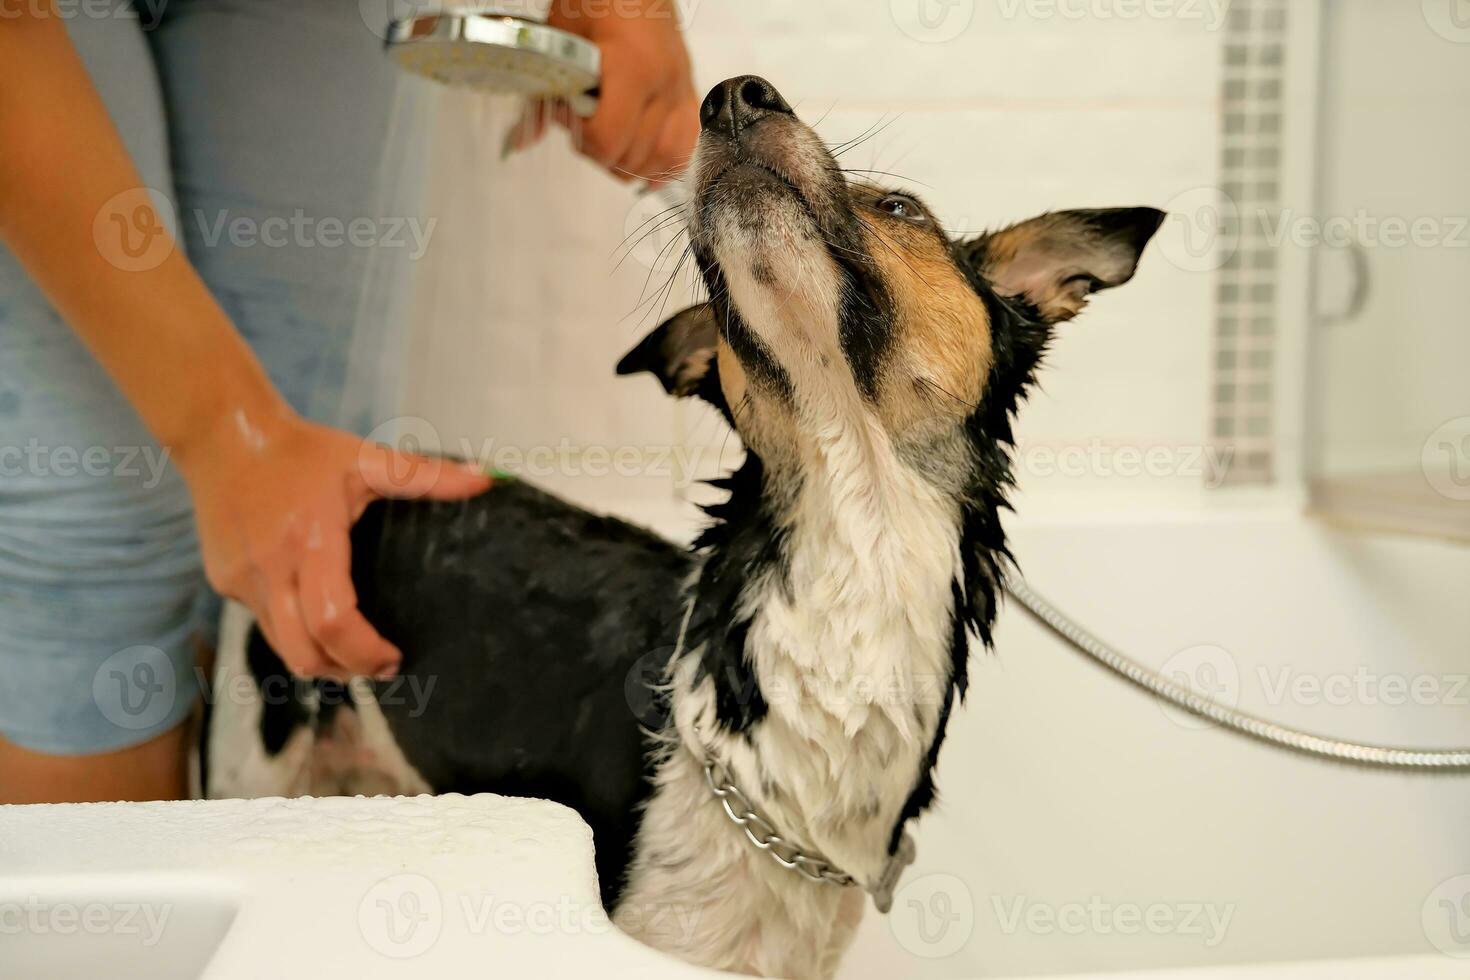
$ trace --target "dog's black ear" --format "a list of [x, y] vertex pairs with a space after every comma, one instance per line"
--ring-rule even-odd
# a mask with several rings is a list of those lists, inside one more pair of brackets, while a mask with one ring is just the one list
[[620, 376], [646, 371], [655, 375], [668, 393], [681, 397], [703, 394], [703, 382], [710, 373], [714, 360], [718, 335], [718, 327], [710, 303], [701, 303], [679, 312], [662, 323], [619, 361], [616, 371]]
[[1046, 322], [1067, 321], [1082, 310], [1090, 293], [1122, 284], [1131, 278], [1144, 247], [1161, 225], [1165, 213], [1149, 207], [1074, 210], [1048, 213], [957, 245], [960, 256], [1003, 297], [1019, 296], [1031, 304]]

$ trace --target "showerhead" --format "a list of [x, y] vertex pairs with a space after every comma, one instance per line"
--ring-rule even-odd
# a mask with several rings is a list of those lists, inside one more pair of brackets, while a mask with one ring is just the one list
[[580, 37], [536, 21], [510, 15], [478, 10], [453, 10], [402, 19], [388, 25], [387, 52], [402, 68], [444, 84], [498, 94], [519, 95], [534, 99], [563, 98], [578, 115], [589, 115], [595, 110], [600, 71], [600, 53], [596, 45]]
[[[601, 54], [596, 45], [574, 34], [519, 16], [482, 9], [460, 8], [395, 20], [388, 25], [386, 51], [401, 68], [443, 84], [491, 94], [523, 96], [527, 103], [521, 122], [507, 134], [502, 156], [516, 148], [516, 131], [534, 116], [534, 106], [555, 98], [565, 102], [575, 115], [590, 118], [597, 109]], [[672, 206], [682, 203], [681, 191], [672, 183], [660, 183], [655, 190]]]

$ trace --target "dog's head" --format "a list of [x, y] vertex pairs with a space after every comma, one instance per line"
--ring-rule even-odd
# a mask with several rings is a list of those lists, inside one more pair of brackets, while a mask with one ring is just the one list
[[1051, 325], [1077, 315], [1092, 292], [1124, 283], [1133, 275], [1140, 253], [1163, 219], [1160, 211], [1145, 207], [1055, 212], [971, 240], [950, 239], [918, 199], [845, 171], [812, 129], [800, 121], [773, 86], [754, 75], [727, 80], [710, 91], [701, 108], [702, 132], [691, 171], [693, 194], [687, 221], [692, 250], [712, 298], [669, 319], [621, 361], [618, 372], [652, 371], [673, 394], [700, 394], [723, 407], [749, 447], [776, 466], [807, 438], [843, 419], [859, 421], [910, 459], [933, 459], [936, 446], [1010, 441], [1009, 417], [1047, 344]]

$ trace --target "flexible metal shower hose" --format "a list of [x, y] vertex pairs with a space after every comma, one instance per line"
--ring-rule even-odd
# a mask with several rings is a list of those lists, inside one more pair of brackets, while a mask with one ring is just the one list
[[1470, 748], [1422, 749], [1378, 746], [1315, 735], [1262, 719], [1197, 693], [1144, 666], [1095, 637], [1031, 588], [1018, 574], [1012, 573], [1006, 579], [1006, 591], [1042, 624], [1072, 647], [1139, 687], [1189, 712], [1255, 739], [1317, 757], [1374, 767], [1422, 771], [1470, 771]]

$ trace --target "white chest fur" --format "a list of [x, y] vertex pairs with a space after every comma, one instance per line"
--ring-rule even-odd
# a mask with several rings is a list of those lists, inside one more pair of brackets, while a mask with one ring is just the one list
[[885, 433], [860, 421], [820, 431], [802, 450], [802, 484], [789, 515], [788, 565], [784, 584], [773, 577], [748, 593], [752, 623], [746, 649], [770, 710], [745, 755], [732, 747], [731, 768], [742, 787], [755, 784], [768, 813], [788, 833], [806, 838], [833, 862], [866, 883], [883, 872], [887, 841], [932, 742], [949, 677], [952, 587], [958, 568], [957, 508], [898, 460]]
[[[736, 782], [784, 836], [871, 886], [886, 869], [888, 842], [935, 736], [950, 674], [952, 585], [959, 570], [957, 507], [901, 462], [884, 432], [860, 413], [828, 412], [850, 420], [802, 439], [799, 486], [779, 517], [788, 532], [784, 567], [746, 584], [741, 613], [750, 620], [745, 650], [768, 710], [749, 738], [729, 734], [717, 725], [712, 681], [696, 679], [697, 656], [682, 657], [673, 676], [674, 721], [680, 737], [659, 768], [658, 786], [645, 816], [625, 906], [634, 909], [673, 896], [703, 911], [693, 933], [678, 942], [679, 954], [718, 967], [788, 976], [824, 975], [846, 942], [862, 891], [814, 884], [780, 867], [746, 841], [710, 796], [694, 753], [707, 752], [724, 762]], [[657, 945], [663, 943], [620, 913], [624, 927]], [[774, 953], [771, 944], [804, 950], [794, 962]]]

